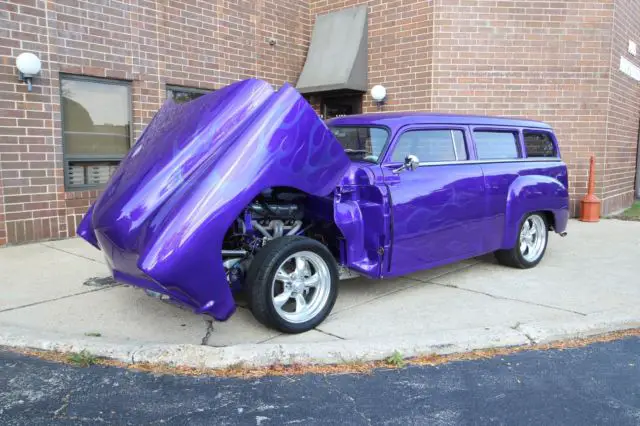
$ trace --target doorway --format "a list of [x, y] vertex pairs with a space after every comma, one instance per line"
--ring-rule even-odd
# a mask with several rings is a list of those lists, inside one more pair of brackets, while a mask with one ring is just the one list
[[325, 120], [337, 117], [362, 113], [362, 102], [363, 98], [362, 94], [339, 94], [335, 95], [323, 94], [321, 98], [321, 114]]

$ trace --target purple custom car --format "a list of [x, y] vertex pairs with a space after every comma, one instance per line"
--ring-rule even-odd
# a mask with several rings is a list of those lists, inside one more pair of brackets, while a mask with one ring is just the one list
[[534, 267], [544, 256], [549, 229], [564, 235], [568, 217], [567, 166], [561, 161], [555, 135], [548, 125], [533, 121], [484, 117], [414, 113], [383, 113], [337, 118], [325, 124], [294, 88], [286, 85], [276, 92], [265, 81], [244, 80], [180, 106], [168, 101], [155, 116], [79, 226], [77, 233], [103, 252], [116, 279], [163, 294], [223, 321], [235, 310], [233, 290], [245, 291], [254, 316], [266, 325], [291, 333], [309, 330], [325, 319], [336, 301], [339, 279], [360, 275], [372, 278], [394, 277], [492, 252], [506, 265], [522, 268]]

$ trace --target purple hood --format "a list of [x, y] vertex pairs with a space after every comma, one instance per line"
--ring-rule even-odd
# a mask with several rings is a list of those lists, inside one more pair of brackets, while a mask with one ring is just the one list
[[127, 155], [101, 195], [85, 216], [78, 229], [79, 235], [103, 251], [116, 279], [165, 293], [221, 320], [228, 318], [236, 308], [225, 276], [221, 253], [223, 238], [232, 223], [252, 199], [268, 187], [288, 186], [319, 196], [328, 195], [339, 183], [349, 165], [349, 160], [339, 143], [311, 107], [294, 88], [286, 84], [277, 93], [264, 81], [252, 79], [236, 83], [183, 105], [168, 100], [156, 115]]

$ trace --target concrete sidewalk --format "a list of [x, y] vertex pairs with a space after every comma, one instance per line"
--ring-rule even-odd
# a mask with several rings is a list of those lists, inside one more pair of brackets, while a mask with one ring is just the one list
[[545, 258], [539, 266], [531, 270], [517, 270], [496, 265], [491, 255], [392, 280], [378, 281], [359, 279], [342, 282], [338, 300], [331, 316], [315, 330], [299, 335], [283, 335], [259, 325], [240, 299], [238, 312], [228, 322], [220, 323], [152, 297], [135, 288], [113, 283], [99, 251], [79, 239], [73, 239], [0, 249], [0, 345], [63, 350], [88, 350], [96, 354], [131, 361], [158, 361], [200, 366], [218, 367], [240, 362], [251, 364], [267, 364], [275, 362], [337, 362], [343, 360], [368, 360], [384, 357], [397, 350], [408, 356], [424, 353], [445, 353], [497, 346], [525, 344], [586, 335], [640, 326], [640, 223], [605, 219], [596, 225], [571, 221], [567, 239], [552, 235]]

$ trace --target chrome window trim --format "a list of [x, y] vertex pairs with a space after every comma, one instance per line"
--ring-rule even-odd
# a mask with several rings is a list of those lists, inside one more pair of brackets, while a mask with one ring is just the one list
[[491, 160], [487, 159], [483, 160], [474, 160], [454, 161], [432, 162], [420, 162], [418, 166], [427, 166], [450, 165], [481, 164], [504, 163], [525, 163], [548, 162], [562, 162], [562, 159], [557, 157], [541, 157], [539, 158], [529, 158], [507, 159], [501, 159]]
[[456, 159], [456, 161], [460, 161], [460, 157], [458, 155], [456, 144], [455, 142], [454, 131], [452, 128], [450, 131], [451, 141], [453, 145], [454, 155]]

